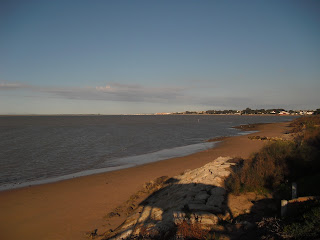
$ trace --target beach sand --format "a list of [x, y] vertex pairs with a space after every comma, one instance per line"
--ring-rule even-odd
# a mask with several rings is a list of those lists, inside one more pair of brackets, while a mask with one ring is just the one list
[[125, 216], [119, 217], [107, 226], [103, 217], [129, 198], [133, 194], [142, 189], [143, 184], [149, 181], [162, 176], [175, 176], [188, 169], [198, 168], [220, 156], [241, 157], [246, 158], [254, 152], [259, 150], [267, 141], [251, 140], [247, 136], [286, 137], [285, 133], [288, 129], [289, 122], [260, 125], [257, 126], [258, 133], [227, 138], [212, 149], [197, 153], [188, 156], [170, 159], [112, 172], [76, 178], [54, 183], [28, 187], [0, 192], [0, 239], [48, 240], [59, 239], [86, 239], [86, 232], [98, 229], [98, 233], [115, 227], [124, 220]]

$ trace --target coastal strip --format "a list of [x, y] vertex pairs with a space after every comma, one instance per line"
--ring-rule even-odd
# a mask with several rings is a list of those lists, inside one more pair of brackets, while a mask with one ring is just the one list
[[86, 239], [86, 233], [92, 229], [113, 228], [125, 220], [126, 216], [121, 216], [107, 226], [103, 217], [110, 212], [120, 204], [128, 200], [133, 194], [141, 189], [144, 183], [162, 176], [172, 177], [178, 175], [188, 169], [193, 169], [201, 167], [206, 164], [221, 156], [238, 157], [246, 158], [253, 152], [257, 151], [264, 145], [266, 141], [251, 141], [248, 136], [259, 135], [269, 137], [287, 137], [283, 134], [287, 131], [289, 122], [260, 125], [256, 127], [259, 132], [247, 135], [231, 137], [219, 143], [217, 147], [187, 156], [170, 159], [126, 169], [105, 173], [71, 179], [59, 182], [0, 192], [0, 239]]

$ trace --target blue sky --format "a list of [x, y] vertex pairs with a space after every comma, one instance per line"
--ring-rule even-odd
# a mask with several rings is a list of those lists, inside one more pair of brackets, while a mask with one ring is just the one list
[[126, 114], [218, 109], [270, 108], [281, 107], [288, 109], [314, 109], [320, 107], [320, 1], [273, 0], [267, 1], [191, 1], [185, 0], [139, 1], [82, 1], [48, 1], [1, 0], [0, 5], [0, 114], [84, 114], [89, 113], [112, 114]]

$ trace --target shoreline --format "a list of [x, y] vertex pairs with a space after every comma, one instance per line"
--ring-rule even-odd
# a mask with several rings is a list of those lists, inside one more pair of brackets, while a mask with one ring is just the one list
[[[90, 169], [64, 175], [49, 177], [50, 178], [31, 180], [26, 182], [16, 183], [11, 183], [0, 185], [0, 192], [5, 191], [46, 184], [67, 180], [75, 178], [105, 173], [138, 166], [142, 165], [156, 162], [179, 157], [184, 157], [198, 152], [205, 151], [211, 148], [215, 148], [219, 142], [223, 141], [228, 138], [243, 135], [247, 135], [253, 133], [258, 129], [259, 125], [270, 124], [268, 123], [258, 123], [254, 124], [247, 124], [231, 127], [240, 130], [237, 135], [224, 136], [220, 136], [204, 140], [203, 142], [161, 150], [154, 152], [147, 153], [139, 155], [128, 156], [116, 159], [113, 160], [121, 162], [125, 159], [130, 159], [130, 163], [125, 163], [121, 165], [109, 167], [93, 169]], [[148, 158], [153, 158], [153, 160], [145, 161], [133, 161], [136, 159], [145, 159]], [[195, 146], [199, 146], [198, 149], [191, 149], [197, 147]], [[179, 154], [176, 150], [180, 149]], [[162, 155], [170, 155], [168, 156], [160, 156]]]
[[[42, 179], [35, 180], [19, 183], [11, 183], [0, 186], [0, 192], [23, 188], [52, 183], [63, 181], [75, 178], [110, 172], [134, 167], [142, 165], [156, 162], [178, 157], [184, 157], [192, 154], [210, 149], [215, 147], [218, 142], [222, 141], [226, 137], [216, 137], [218, 138], [208, 140], [203, 142], [194, 144], [166, 149], [161, 150], [154, 152], [138, 155], [129, 156], [116, 159], [112, 160], [115, 161], [122, 162], [126, 160], [130, 160], [130, 163], [125, 163], [121, 165], [108, 167], [104, 168], [91, 169], [59, 176]], [[143, 161], [147, 158], [152, 160]], [[165, 156], [170, 154], [170, 157]]]
[[144, 183], [162, 176], [175, 176], [188, 169], [198, 168], [220, 156], [239, 157], [247, 158], [251, 153], [259, 150], [266, 143], [262, 141], [251, 141], [247, 136], [258, 134], [268, 137], [274, 137], [282, 135], [290, 122], [264, 124], [258, 127], [259, 132], [249, 134], [230, 137], [221, 142], [214, 148], [182, 157], [168, 159], [120, 170], [92, 175], [46, 184], [4, 191], [0, 192], [0, 208], [1, 212], [0, 221], [0, 238], [5, 239], [86, 239], [85, 233], [93, 229], [105, 230], [113, 228], [124, 220], [125, 216], [107, 226], [103, 226], [106, 222], [103, 218], [106, 214], [128, 199], [131, 195], [140, 190]]

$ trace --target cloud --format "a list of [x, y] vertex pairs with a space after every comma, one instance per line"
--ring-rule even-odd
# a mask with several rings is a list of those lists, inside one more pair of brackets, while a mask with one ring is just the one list
[[174, 86], [164, 87], [153, 87], [136, 84], [124, 84], [111, 82], [103, 86], [87, 87], [66, 87], [30, 85], [19, 83], [2, 82], [0, 85], [0, 90], [16, 90], [18, 89], [32, 92], [36, 96], [46, 97], [51, 98], [75, 99], [82, 100], [120, 101], [131, 102], [169, 103], [192, 104], [200, 100], [189, 95], [189, 91], [195, 89], [193, 86], [185, 87], [178, 87]]
[[41, 93], [41, 97], [45, 97], [47, 93], [47, 97], [63, 98], [66, 99], [91, 100], [112, 101], [144, 102], [155, 102], [166, 103], [172, 101], [178, 101], [182, 102], [182, 99], [185, 99], [184, 92], [185, 88], [173, 87], [168, 87], [164, 88], [160, 87], [149, 87], [136, 84], [129, 84], [109, 83], [104, 86], [88, 87], [66, 87], [29, 85], [18, 83], [2, 82], [0, 85], [0, 90], [6, 91], [21, 90], [32, 92], [36, 95]]
[[129, 102], [139, 102], [158, 103], [192, 105], [204, 106], [208, 108], [240, 108], [243, 106], [250, 106], [251, 99], [247, 97], [225, 96], [205, 96], [200, 94], [196, 94], [192, 91], [200, 86], [178, 87], [152, 87], [135, 84], [131, 84], [109, 83], [103, 86], [87, 87], [52, 87], [29, 85], [18, 83], [11, 83], [5, 82], [0, 84], [0, 90], [9, 90], [24, 89], [34, 93], [36, 97], [38, 93], [41, 93], [40, 97], [71, 99], [74, 100], [95, 100], [106, 101]]
[[109, 85], [104, 86], [106, 87], [96, 87], [96, 90], [101, 91], [110, 91], [111, 90], [111, 86]]
[[14, 83], [4, 82], [0, 82], [0, 90], [9, 90], [24, 89], [29, 87], [30, 86], [20, 83]]
[[96, 87], [96, 90], [100, 91], [109, 92], [123, 92], [136, 91], [140, 91], [144, 89], [144, 87], [140, 85], [136, 84], [126, 84], [112, 83], [105, 86], [100, 86]]
[[[189, 106], [198, 106], [198, 108], [211, 109], [242, 109], [246, 107], [255, 108], [260, 108], [268, 106], [279, 106], [303, 104], [310, 105], [311, 100], [314, 102], [318, 99], [318, 95], [313, 94], [309, 91], [309, 96], [310, 100], [297, 98], [294, 93], [288, 96], [283, 93], [278, 95], [277, 93], [272, 94], [268, 93], [262, 94], [253, 93], [247, 94], [244, 92], [227, 92], [224, 94], [216, 90], [211, 93], [199, 91], [199, 89], [192, 86], [184, 87], [153, 87], [136, 84], [131, 84], [109, 83], [103, 86], [79, 87], [66, 87], [29, 85], [21, 83], [0, 82], [0, 91], [8, 91], [23, 90], [34, 97], [79, 100], [91, 100], [106, 101], [148, 103], [162, 103], [167, 105], [170, 110], [170, 105]], [[311, 94], [314, 97], [310, 98]]]
[[[143, 102], [145, 101], [158, 102], [166, 102], [175, 99], [182, 98], [184, 94], [184, 88], [170, 87], [165, 88], [157, 87], [148, 87], [140, 85], [134, 84], [136, 85], [126, 84], [112, 83], [105, 86], [98, 86], [93, 89], [86, 89], [86, 92], [82, 92], [81, 94], [85, 94], [86, 98], [90, 98], [96, 100], [128, 101]], [[74, 93], [68, 96], [70, 97], [74, 97]]]

